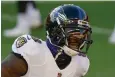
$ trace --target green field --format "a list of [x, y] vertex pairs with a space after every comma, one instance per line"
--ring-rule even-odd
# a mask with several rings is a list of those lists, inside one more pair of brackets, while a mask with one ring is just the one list
[[[59, 2], [36, 2], [38, 8], [40, 9], [42, 16], [43, 24], [44, 22], [44, 21], [49, 12], [55, 7], [61, 4], [68, 3], [66, 4], [72, 3], [78, 5], [84, 9], [86, 10], [87, 14], [88, 14], [90, 19], [90, 25], [91, 23], [92, 27], [105, 28], [108, 30], [109, 28], [110, 32], [108, 33], [105, 32], [107, 31], [103, 31], [99, 32], [97, 29], [93, 28], [94, 32], [93, 31], [92, 37], [94, 41], [93, 45], [90, 47], [88, 55], [91, 63], [89, 71], [85, 77], [115, 77], [115, 45], [112, 45], [108, 43], [108, 39], [110, 35], [110, 33], [113, 29], [115, 22], [115, 2], [81, 2], [61, 2], [57, 1]], [[7, 2], [2, 2], [1, 5], [1, 30], [2, 32], [1, 37], [2, 41], [1, 44], [2, 48], [1, 53], [1, 58], [4, 59], [11, 51], [11, 46], [15, 38], [7, 38], [3, 36], [3, 30], [5, 29], [14, 27], [16, 23], [16, 18], [17, 10], [15, 2], [5, 3]], [[44, 26], [41, 28], [32, 30], [32, 35], [43, 39], [44, 41], [45, 39], [45, 30]]]

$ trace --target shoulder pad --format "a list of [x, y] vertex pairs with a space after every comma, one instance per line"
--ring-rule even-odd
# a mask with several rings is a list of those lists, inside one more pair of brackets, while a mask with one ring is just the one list
[[81, 64], [83, 75], [82, 73], [83, 77], [88, 71], [90, 65], [90, 61], [89, 61], [88, 57], [80, 57], [82, 58], [81, 60]]
[[[14, 41], [14, 42], [12, 46], [13, 53], [14, 52], [16, 52], [17, 53], [19, 49], [22, 53], [22, 51], [26, 52], [28, 52], [26, 50], [30, 50], [36, 46], [37, 43], [37, 45], [42, 43], [42, 40], [39, 39], [29, 35], [23, 35], [19, 37]], [[25, 50], [25, 51], [24, 51], [24, 50]]]

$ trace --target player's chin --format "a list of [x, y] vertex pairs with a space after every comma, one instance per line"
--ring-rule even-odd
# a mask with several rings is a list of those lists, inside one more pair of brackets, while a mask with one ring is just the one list
[[76, 51], [78, 48], [77, 44], [75, 43], [71, 43], [71, 45], [70, 43], [68, 47]]

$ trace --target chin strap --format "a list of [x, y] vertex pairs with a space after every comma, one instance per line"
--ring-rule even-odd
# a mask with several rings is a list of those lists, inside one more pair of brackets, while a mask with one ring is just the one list
[[65, 54], [68, 54], [66, 55], [73, 57], [71, 56], [75, 56], [79, 54], [80, 53], [76, 51], [71, 49], [71, 48], [68, 47], [64, 45], [64, 46], [60, 48], [62, 49], [60, 49], [55, 57], [55, 61], [57, 59], [59, 55], [61, 55], [64, 50]]
[[65, 53], [70, 56], [74, 56], [79, 54], [80, 53], [76, 51], [71, 49], [72, 48], [66, 47], [68, 46], [64, 46], [62, 47]]

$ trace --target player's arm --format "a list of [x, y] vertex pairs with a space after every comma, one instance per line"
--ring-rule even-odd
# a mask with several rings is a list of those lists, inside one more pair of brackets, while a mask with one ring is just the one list
[[7, 58], [2, 61], [1, 68], [1, 77], [19, 77], [25, 74], [26, 74], [28, 67], [26, 62], [21, 55], [14, 53], [10, 53], [12, 54], [9, 54]]

